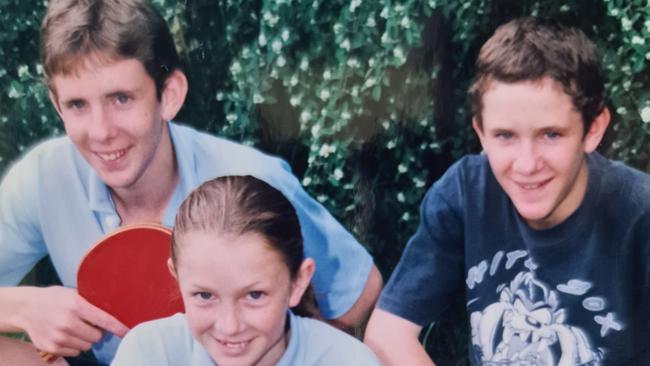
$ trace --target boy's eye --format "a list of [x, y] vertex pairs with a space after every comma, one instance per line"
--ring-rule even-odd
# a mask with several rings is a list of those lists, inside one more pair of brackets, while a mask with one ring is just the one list
[[128, 95], [122, 94], [118, 94], [116, 95], [115, 96], [115, 100], [117, 104], [123, 105], [128, 103], [131, 99]]
[[212, 298], [212, 294], [208, 292], [202, 291], [194, 294], [194, 296], [201, 300], [209, 300]]
[[65, 103], [65, 107], [68, 109], [73, 110], [78, 110], [84, 107], [85, 105], [85, 103], [83, 101], [79, 100], [73, 100]]
[[262, 291], [252, 291], [248, 293], [248, 297], [253, 300], [259, 300], [263, 298], [264, 294]]
[[505, 131], [503, 132], [498, 132], [494, 134], [495, 138], [502, 140], [507, 140], [512, 138], [513, 136], [513, 134], [509, 132], [505, 132]]
[[553, 131], [548, 131], [544, 133], [544, 137], [548, 139], [556, 139], [562, 136], [561, 135], [561, 134], [557, 132]]

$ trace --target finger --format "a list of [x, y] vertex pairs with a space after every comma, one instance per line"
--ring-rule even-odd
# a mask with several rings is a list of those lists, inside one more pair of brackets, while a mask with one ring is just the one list
[[120, 337], [123, 337], [129, 329], [117, 319], [108, 313], [90, 303], [81, 297], [78, 297], [81, 299], [80, 310], [80, 317], [85, 321], [102, 329], [104, 329]]

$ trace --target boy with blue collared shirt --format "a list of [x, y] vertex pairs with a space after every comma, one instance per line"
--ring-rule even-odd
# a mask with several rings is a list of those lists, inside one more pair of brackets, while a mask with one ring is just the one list
[[469, 92], [475, 129], [485, 154], [465, 157], [455, 164], [428, 191], [422, 203], [420, 224], [383, 292], [369, 322], [365, 340], [385, 365], [433, 365], [417, 338], [423, 326], [440, 319], [451, 304], [463, 298], [471, 326], [469, 354], [471, 365], [650, 365], [650, 241], [650, 176], [623, 164], [607, 160], [596, 151], [611, 117], [605, 104], [604, 85], [594, 44], [580, 31], [541, 19], [521, 18], [501, 26], [483, 46], [477, 60], [476, 75]]
[[[72, 356], [92, 346], [100, 363], [109, 363], [118, 342], [110, 333], [122, 336], [127, 330], [117, 320], [80, 298], [74, 290], [76, 268], [87, 249], [102, 236], [122, 225], [155, 221], [170, 227], [179, 204], [191, 190], [204, 181], [219, 175], [248, 174], [266, 181], [284, 193], [296, 208], [302, 224], [306, 253], [318, 263], [314, 284], [317, 300], [324, 317], [343, 327], [359, 324], [374, 302], [381, 286], [381, 278], [368, 253], [324, 208], [305, 193], [285, 162], [250, 148], [169, 122], [182, 106], [187, 90], [187, 81], [179, 66], [179, 59], [166, 23], [146, 1], [100, 1], [60, 0], [50, 2], [42, 27], [42, 46], [43, 64], [52, 102], [63, 122], [67, 136], [48, 140], [36, 146], [8, 171], [0, 187], [0, 286], [15, 286], [39, 259], [49, 254], [65, 287], [34, 288], [25, 286], [0, 288], [0, 332], [27, 332], [36, 347], [56, 355]], [[39, 364], [40, 360], [32, 346], [0, 337], [1, 363]], [[109, 332], [102, 338], [103, 329]]]

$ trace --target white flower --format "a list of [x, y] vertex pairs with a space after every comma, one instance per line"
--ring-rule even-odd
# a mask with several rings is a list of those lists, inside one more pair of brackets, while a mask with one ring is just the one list
[[646, 123], [650, 123], [650, 106], [645, 106], [641, 111], [640, 115], [643, 122]]
[[253, 97], [253, 101], [255, 104], [259, 104], [264, 103], [265, 99], [264, 98], [261, 94], [257, 93], [255, 93]]
[[302, 182], [303, 186], [308, 186], [310, 185], [312, 181], [311, 177], [306, 176], [306, 177], [303, 178]]
[[[310, 112], [308, 111], [302, 111], [300, 117], [301, 122], [305, 123], [311, 120], [312, 116]], [[314, 128], [312, 128], [312, 133], [314, 133]], [[319, 125], [314, 126], [315, 127]]]
[[425, 186], [425, 182], [422, 180], [416, 177], [417, 178], [413, 178], [413, 181], [415, 185], [417, 188], [421, 188]]
[[624, 16], [621, 20], [621, 23], [623, 30], [628, 31], [632, 29], [632, 25], [633, 23], [629, 18], [625, 17]]
[[625, 115], [627, 113], [627, 109], [624, 107], [620, 107], [616, 109], [616, 112], [621, 115]]
[[384, 120], [382, 123], [382, 127], [386, 130], [388, 130], [390, 126], [390, 124], [388, 120]]
[[317, 198], [318, 201], [322, 203], [323, 203], [327, 200], [327, 196], [325, 195], [318, 195]]
[[396, 197], [398, 202], [403, 202], [401, 203], [405, 202], [405, 195], [401, 192], [399, 192]]
[[387, 147], [388, 149], [392, 149], [396, 147], [396, 145], [395, 141], [392, 140], [387, 143]]
[[336, 180], [340, 180], [344, 175], [341, 169], [338, 168], [334, 170], [334, 177]]
[[20, 65], [18, 69], [18, 76], [21, 78], [29, 73], [29, 69], [27, 65]]
[[355, 58], [350, 58], [347, 62], [347, 66], [352, 68], [356, 68], [360, 67], [360, 62]]
[[281, 34], [281, 36], [282, 40], [286, 42], [287, 40], [288, 42], [289, 36], [289, 31], [286, 29], [284, 29]]
[[631, 43], [634, 44], [641, 45], [645, 44], [645, 40], [641, 37], [637, 35], [636, 35], [632, 37]]
[[404, 16], [401, 21], [400, 24], [401, 27], [407, 29], [410, 27], [411, 23], [410, 18], [409, 20], [408, 16]]
[[647, 32], [650, 32], [650, 20], [646, 20], [644, 23], [644, 24], [646, 28]]
[[233, 75], [235, 75], [239, 74], [242, 70], [242, 68], [239, 62], [236, 61], [231, 65], [230, 70]]
[[[317, 137], [319, 135], [320, 129], [320, 125], [316, 124], [311, 128], [311, 132], [314, 137]], [[314, 147], [316, 146], [311, 146]]]
[[284, 67], [286, 64], [286, 60], [281, 54], [276, 61], [276, 65], [279, 67]]
[[224, 93], [222, 92], [218, 92], [216, 95], [216, 100], [220, 101], [224, 100]]
[[401, 173], [405, 173], [407, 171], [407, 167], [403, 164], [399, 164], [398, 167], [398, 172]]
[[357, 8], [361, 5], [362, 1], [360, 0], [352, 0], [350, 4], [350, 12], [353, 13], [355, 12], [356, 8]]
[[331, 74], [330, 70], [325, 70], [323, 73], [323, 79], [326, 80], [330, 80], [331, 78]]
[[345, 111], [341, 113], [341, 117], [342, 119], [347, 121], [348, 120], [351, 118], [351, 114], [347, 111]]
[[329, 90], [325, 89], [324, 89], [320, 92], [319, 96], [321, 100], [326, 101], [329, 99], [330, 95], [330, 94]]
[[9, 98], [16, 99], [21, 97], [23, 95], [12, 85], [10, 89], [8, 94]]
[[283, 46], [281, 41], [277, 39], [275, 40], [274, 40], [271, 47], [274, 53], [278, 53], [281, 51], [282, 47]]
[[376, 21], [373, 15], [367, 19], [366, 24], [367, 27], [376, 27]]
[[306, 71], [308, 69], [309, 65], [309, 61], [306, 59], [302, 59], [299, 67], [302, 71]]
[[263, 47], [267, 44], [267, 40], [264, 34], [265, 33], [260, 33], [260, 35], [258, 37], [258, 41], [259, 45]]
[[389, 43], [391, 40], [389, 34], [388, 36], [388, 32], [384, 32], [382, 35], [381, 40], [382, 43]]
[[404, 53], [401, 47], [397, 47], [393, 49], [393, 56], [399, 60], [401, 62], [399, 63], [404, 63], [406, 60]]
[[323, 144], [325, 145], [322, 145], [319, 151], [319, 156], [327, 158], [331, 153], [333, 153], [336, 151], [336, 147], [332, 145], [327, 144]]
[[385, 19], [387, 19], [388, 15], [388, 8], [386, 7], [384, 7], [381, 12], [380, 14], [380, 18], [381, 17]]
[[350, 43], [349, 39], [346, 38], [341, 44], [340, 47], [345, 50], [348, 51], [349, 51], [351, 46]]
[[409, 212], [405, 212], [401, 217], [400, 219], [403, 221], [408, 221], [410, 220], [410, 216]]
[[298, 77], [296, 75], [292, 75], [291, 79], [290, 80], [290, 85], [292, 86], [296, 86], [298, 83]]
[[301, 97], [299, 96], [292, 96], [290, 99], [290, 104], [295, 107], [301, 103]]
[[375, 85], [376, 85], [377, 80], [373, 77], [369, 77], [364, 83], [364, 87], [367, 88], [369, 88]]
[[610, 11], [610, 15], [614, 16], [614, 17], [618, 16], [619, 12], [620, 11], [616, 8], [615, 8]]
[[238, 118], [239, 117], [235, 114], [231, 113], [226, 116], [226, 120], [231, 123], [237, 120]]

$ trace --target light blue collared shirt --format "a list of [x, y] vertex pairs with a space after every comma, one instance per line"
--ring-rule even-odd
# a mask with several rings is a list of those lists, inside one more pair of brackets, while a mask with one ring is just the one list
[[[48, 140], [34, 147], [7, 172], [0, 185], [0, 286], [16, 285], [41, 257], [49, 254], [63, 285], [76, 288], [76, 270], [85, 252], [102, 237], [116, 229], [121, 224], [108, 188], [94, 172], [67, 137], [63, 136]], [[325, 318], [335, 318], [344, 314], [360, 296], [372, 265], [372, 258], [354, 238], [324, 207], [309, 196], [292, 173], [288, 164], [281, 159], [264, 154], [258, 150], [173, 123], [168, 123], [179, 171], [179, 182], [163, 215], [162, 224], [171, 228], [178, 207], [189, 192], [203, 182], [218, 176], [233, 175], [250, 175], [269, 183], [284, 194], [296, 208], [304, 238], [305, 256], [313, 258], [316, 264], [316, 271], [312, 280], [319, 308]], [[118, 341], [109, 335], [93, 347], [99, 360], [107, 363], [112, 359]]]
[[[138, 326], [128, 333], [121, 345], [111, 366], [167, 366], [185, 365], [194, 366], [215, 366], [214, 362], [204, 347], [192, 337], [184, 314], [177, 314], [173, 316], [144, 323]], [[290, 326], [289, 341], [286, 349], [276, 366], [378, 366], [379, 363], [375, 356], [365, 345], [355, 338], [323, 322], [297, 316], [288, 311]]]

